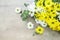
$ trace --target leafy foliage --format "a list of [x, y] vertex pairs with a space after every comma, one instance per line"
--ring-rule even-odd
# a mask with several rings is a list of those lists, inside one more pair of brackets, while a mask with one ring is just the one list
[[36, 3], [38, 0], [33, 1]]
[[51, 1], [56, 2], [60, 3], [60, 0], [53, 0]]
[[21, 16], [23, 21], [26, 20], [29, 14], [29, 11], [28, 10], [24, 10]]
[[26, 7], [30, 4], [25, 3], [24, 2], [24, 6]]

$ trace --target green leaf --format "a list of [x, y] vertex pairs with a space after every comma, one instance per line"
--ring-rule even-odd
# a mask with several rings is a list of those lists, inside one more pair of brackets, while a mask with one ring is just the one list
[[24, 2], [24, 6], [26, 7], [30, 4], [25, 3]]
[[21, 16], [22, 18], [22, 20], [26, 20], [29, 15], [29, 11], [28, 10], [24, 10], [24, 11]]
[[58, 3], [60, 3], [60, 0], [58, 0]]
[[54, 2], [58, 2], [58, 0], [51, 0]]
[[38, 0], [35, 0], [36, 3]]
[[52, 0], [52, 2], [56, 2], [60, 3], [60, 0]]

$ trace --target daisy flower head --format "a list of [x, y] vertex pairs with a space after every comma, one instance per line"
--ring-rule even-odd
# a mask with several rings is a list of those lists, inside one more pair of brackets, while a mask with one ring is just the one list
[[60, 16], [60, 12], [56, 12], [58, 16], [59, 14]]
[[60, 11], [60, 4], [57, 4], [55, 9], [58, 11]]
[[45, 4], [46, 6], [50, 6], [54, 3], [52, 2], [48, 0], [49, 1], [45, 1]]
[[27, 25], [28, 30], [29, 29], [33, 29], [34, 28], [34, 24], [32, 22], [28, 22]]
[[36, 5], [38, 7], [44, 6], [43, 5], [43, 0], [41, 2], [41, 0], [37, 2]]
[[44, 12], [44, 11], [43, 7], [37, 7], [36, 11], [39, 12]]
[[30, 17], [33, 17], [34, 16], [34, 12], [30, 11], [32, 12], [29, 12]]
[[43, 21], [39, 20], [40, 25], [43, 27], [47, 27], [47, 23], [44, 22], [46, 21]]
[[60, 20], [60, 15], [58, 15], [58, 20]]
[[56, 17], [57, 13], [56, 12], [52, 12], [49, 14], [53, 17]]
[[17, 7], [15, 10], [16, 13], [19, 13], [23, 10], [21, 8]]
[[40, 23], [38, 19], [35, 19], [35, 21], [37, 24], [41, 24]]
[[44, 30], [42, 27], [38, 26], [37, 27], [35, 30], [36, 33], [39, 34], [43, 34]]

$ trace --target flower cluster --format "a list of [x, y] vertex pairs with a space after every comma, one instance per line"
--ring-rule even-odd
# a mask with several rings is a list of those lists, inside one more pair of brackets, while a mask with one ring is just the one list
[[55, 31], [60, 31], [60, 1], [58, 0], [59, 1], [55, 0], [35, 0], [33, 3], [29, 4], [25, 3], [24, 6], [25, 4], [26, 9], [22, 11], [22, 9], [20, 8], [16, 8], [15, 12], [16, 10], [16, 13], [20, 13], [23, 21], [24, 20], [25, 20], [30, 17], [34, 19], [36, 24], [37, 24], [39, 25], [35, 28], [33, 27], [35, 27], [33, 23], [32, 22], [28, 22], [27, 24], [27, 28], [30, 29], [35, 29], [35, 33], [39, 34], [43, 34], [44, 30], [44, 27], [48, 27]]
[[40, 7], [42, 7], [44, 11], [42, 12], [38, 12], [38, 10], [35, 14], [35, 17], [36, 19], [45, 21], [49, 27], [50, 28], [53, 30], [58, 31], [60, 31], [60, 17], [59, 19], [60, 15], [60, 14], [57, 14], [58, 11], [60, 11], [60, 3], [54, 2], [51, 1], [53, 0], [38, 0], [36, 3], [37, 8]]

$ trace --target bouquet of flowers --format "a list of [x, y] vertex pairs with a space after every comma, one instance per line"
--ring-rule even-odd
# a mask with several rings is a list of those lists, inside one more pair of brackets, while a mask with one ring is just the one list
[[[56, 31], [60, 31], [60, 0], [35, 0], [34, 2], [30, 4], [24, 3], [24, 4], [27, 9], [26, 9], [22, 11], [22, 9], [18, 8], [16, 8], [16, 12], [22, 14], [20, 15], [23, 21], [27, 20], [27, 18], [32, 17], [30, 18], [34, 19], [35, 23], [39, 25], [35, 28], [35, 33], [39, 34], [43, 34], [44, 30], [44, 27], [48, 27], [53, 30]], [[28, 30], [29, 29], [33, 29], [34, 28], [34, 24], [32, 22], [28, 22], [27, 25]]]

